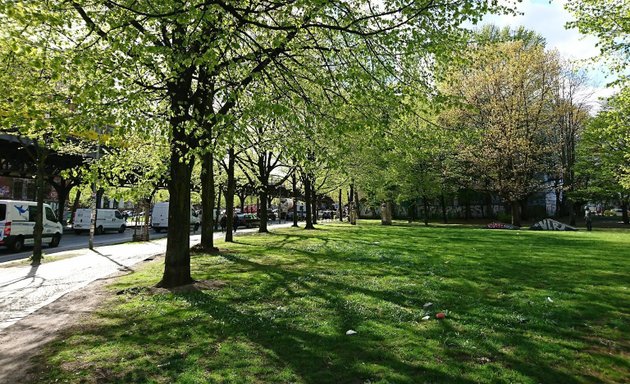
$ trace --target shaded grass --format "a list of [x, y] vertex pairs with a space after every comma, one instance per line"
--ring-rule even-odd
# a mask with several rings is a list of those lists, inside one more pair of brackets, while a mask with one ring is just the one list
[[[40, 360], [41, 368], [36, 377], [42, 382], [52, 382], [259, 383], [468, 383], [481, 382], [568, 383], [624, 382], [630, 373], [629, 306], [630, 237], [627, 232], [578, 232], [490, 231], [461, 226], [428, 228], [406, 224], [386, 227], [364, 222], [360, 226], [328, 225], [317, 231], [282, 229], [270, 234], [238, 238], [235, 244], [217, 244], [225, 251], [218, 255], [194, 254], [192, 265], [195, 279], [227, 282], [221, 289], [199, 289], [188, 292], [156, 292], [140, 288], [154, 285], [161, 275], [162, 265], [156, 263], [139, 272], [120, 279], [111, 289], [128, 291], [105, 305], [88, 323], [74, 329], [64, 339], [49, 346]], [[447, 320], [438, 321], [433, 318], [437, 311], [448, 311]], [[359, 332], [354, 336], [345, 336], [348, 329]], [[424, 310], [426, 302], [435, 303]], [[425, 314], [433, 319], [423, 322]]]

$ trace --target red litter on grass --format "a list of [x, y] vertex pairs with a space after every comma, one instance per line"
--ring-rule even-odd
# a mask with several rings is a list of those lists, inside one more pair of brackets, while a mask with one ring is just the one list
[[435, 315], [436, 319], [444, 319], [446, 317], [445, 313], [441, 312], [440, 312]]

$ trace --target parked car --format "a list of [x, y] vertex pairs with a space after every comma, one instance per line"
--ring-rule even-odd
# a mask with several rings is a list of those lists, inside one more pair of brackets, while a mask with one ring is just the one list
[[[151, 216], [151, 225], [155, 232], [159, 233], [163, 230], [167, 230], [169, 226], [168, 214], [169, 208], [169, 202], [159, 202], [154, 205]], [[193, 230], [197, 231], [200, 225], [200, 220], [195, 211], [191, 207], [190, 212], [190, 225]]]
[[237, 214], [238, 222], [237, 228], [240, 227], [245, 226], [243, 227], [249, 228], [258, 227], [260, 224], [260, 219], [254, 214]]
[[[0, 246], [6, 246], [15, 252], [21, 251], [25, 245], [32, 245], [34, 242], [34, 229], [37, 210], [37, 203], [32, 201], [0, 200]], [[63, 232], [63, 227], [52, 209], [48, 204], [44, 204], [43, 227], [43, 237], [44, 241], [48, 239], [50, 247], [57, 247], [61, 239]]]
[[[108, 230], [118, 231], [119, 233], [123, 233], [126, 229], [126, 221], [122, 214], [116, 209], [97, 209], [96, 216], [95, 234], [99, 235]], [[86, 208], [76, 209], [73, 225], [73, 229], [77, 235], [78, 234], [90, 231], [92, 209]]]

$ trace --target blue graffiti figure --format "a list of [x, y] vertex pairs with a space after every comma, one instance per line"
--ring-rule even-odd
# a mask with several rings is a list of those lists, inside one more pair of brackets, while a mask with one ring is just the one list
[[29, 209], [22, 207], [24, 206], [15, 206], [15, 207], [18, 211], [20, 215], [24, 215], [27, 211]]

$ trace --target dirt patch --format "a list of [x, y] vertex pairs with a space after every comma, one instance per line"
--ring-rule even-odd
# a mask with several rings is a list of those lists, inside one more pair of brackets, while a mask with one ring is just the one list
[[[81, 289], [67, 294], [14, 324], [0, 331], [0, 383], [10, 383], [15, 384], [37, 382], [35, 363], [37, 356], [41, 354], [44, 346], [62, 336], [64, 332], [81, 326], [85, 318], [106, 301], [112, 298], [113, 294], [106, 287], [116, 278], [126, 273], [122, 271], [118, 273], [96, 281]], [[136, 287], [128, 288], [116, 293], [130, 295], [176, 293], [190, 292], [219, 289], [225, 286], [227, 282], [216, 280], [201, 280], [188, 285], [170, 289], [151, 287]], [[144, 261], [158, 262], [164, 259], [160, 257]]]
[[112, 297], [112, 293], [105, 288], [116, 278], [126, 273], [122, 271], [96, 281], [81, 289], [66, 294], [55, 301], [12, 325], [0, 331], [0, 383], [10, 383], [15, 384], [37, 382], [37, 377], [32, 376], [34, 358], [40, 354], [44, 346], [61, 336], [63, 332], [82, 323], [84, 318], [89, 315], [103, 303]]
[[89, 314], [112, 295], [105, 288], [112, 277], [97, 281], [80, 290], [69, 293], [55, 301], [0, 332], [0, 383], [27, 383], [34, 382], [32, 378], [28, 378], [28, 372], [32, 365], [32, 358], [42, 351], [43, 346], [57, 338], [60, 332], [80, 322], [83, 317]]
[[121, 290], [116, 293], [118, 295], [130, 295], [132, 296], [140, 294], [147, 294], [152, 295], [170, 293], [182, 293], [208, 290], [221, 289], [228, 283], [218, 280], [200, 280], [188, 285], [172, 288], [148, 287], [143, 286], [139, 287], [132, 287]]

